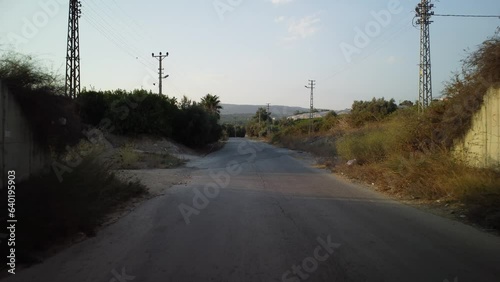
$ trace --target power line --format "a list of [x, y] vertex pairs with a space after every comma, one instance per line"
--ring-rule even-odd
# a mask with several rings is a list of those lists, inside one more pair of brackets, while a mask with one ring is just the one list
[[114, 4], [121, 12], [124, 16], [124, 17], [127, 21], [127, 23], [131, 23], [135, 25], [135, 28], [138, 33], [139, 34], [145, 37], [147, 36], [150, 41], [155, 41], [155, 43], [157, 39], [150, 33], [148, 29], [147, 29], [136, 21], [134, 17], [129, 14], [114, 0], [111, 0]]
[[474, 18], [499, 18], [500, 20], [500, 15], [472, 15], [454, 14], [434, 14], [434, 16], [447, 17], [457, 17]]
[[[115, 12], [120, 10], [118, 9], [114, 9], [109, 6], [107, 1], [98, 1], [90, 0], [89, 3], [91, 3], [97, 7], [96, 10], [101, 14], [103, 19], [109, 19], [111, 24], [108, 25], [120, 31], [120, 35], [125, 38], [129, 39], [131, 38], [133, 40], [128, 40], [134, 43], [143, 43], [147, 42], [148, 38], [144, 37], [144, 33], [139, 30], [135, 29], [133, 25], [130, 24], [130, 19], [124, 18], [123, 13], [119, 13]], [[147, 54], [147, 52], [143, 52], [147, 49], [143, 48], [135, 48], [141, 51], [140, 54]], [[152, 44], [146, 44], [149, 46]]]
[[[141, 26], [131, 17], [114, 1], [116, 8], [109, 6], [105, 1], [89, 0], [90, 6], [89, 17], [85, 17], [96, 30], [120, 49], [135, 59], [149, 70], [152, 70], [156, 68], [150, 60], [145, 58], [143, 54], [147, 53], [142, 45], [136, 43], [141, 42], [149, 42], [156, 41], [147, 30], [142, 30]], [[180, 96], [183, 93], [174, 84], [169, 84], [177, 91]], [[106, 9], [100, 9], [101, 3], [103, 2]]]
[[[373, 43], [374, 48], [369, 49], [352, 62], [344, 65], [339, 69], [333, 72], [329, 75], [324, 77], [322, 80], [329, 80], [346, 71], [363, 62], [371, 56], [376, 53], [389, 43], [399, 38], [403, 35], [405, 31], [412, 27], [412, 23], [407, 23], [402, 26], [402, 28], [394, 28], [390, 30], [391, 32], [384, 33], [379, 39], [377, 38]], [[406, 18], [396, 23], [398, 24], [408, 21], [409, 17], [404, 17]]]
[[98, 31], [104, 37], [110, 42], [120, 49], [128, 55], [133, 58], [136, 58], [139, 63], [149, 70], [153, 70], [155, 68], [150, 64], [146, 64], [137, 54], [137, 53], [130, 49], [131, 50], [128, 49], [126, 44], [122, 42], [117, 38], [116, 38], [111, 34], [106, 32], [103, 26], [99, 23], [89, 17], [84, 17], [84, 19]]
[[[140, 42], [143, 40], [139, 40], [138, 41], [136, 37], [135, 40], [131, 40], [123, 35], [122, 31], [127, 29], [115, 27], [110, 23], [116, 22], [108, 16], [104, 16], [97, 12], [99, 10], [97, 7], [93, 7], [91, 3], [96, 4], [92, 2], [87, 2], [91, 5], [87, 5], [90, 9], [94, 16], [94, 20], [99, 23], [102, 28], [112, 37], [116, 39], [126, 48], [130, 50], [134, 53], [133, 57], [137, 58], [141, 58], [144, 62], [149, 64], [151, 62], [142, 55], [147, 53], [142, 49], [138, 48], [133, 44], [136, 42]], [[155, 68], [152, 65], [151, 68]]]

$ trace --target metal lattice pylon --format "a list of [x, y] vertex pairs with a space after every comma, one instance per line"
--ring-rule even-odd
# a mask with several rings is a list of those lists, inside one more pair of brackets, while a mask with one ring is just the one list
[[419, 76], [419, 110], [422, 111], [432, 103], [432, 87], [431, 64], [430, 37], [430, 29], [429, 27], [432, 22], [430, 19], [434, 12], [432, 12], [433, 4], [431, 4], [429, 0], [421, 0], [421, 3], [417, 4], [416, 10], [417, 24], [420, 25], [420, 53]]
[[80, 61], [79, 38], [79, 20], [81, 13], [81, 4], [79, 0], [70, 0], [69, 3], [68, 34], [67, 41], [66, 70], [65, 95], [71, 98], [75, 98], [79, 95], [80, 91]]

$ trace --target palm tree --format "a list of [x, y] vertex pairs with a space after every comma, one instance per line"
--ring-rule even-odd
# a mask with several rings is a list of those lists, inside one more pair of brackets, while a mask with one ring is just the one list
[[221, 103], [219, 97], [215, 95], [208, 94], [202, 98], [201, 101], [201, 105], [210, 113], [216, 115], [219, 120], [220, 118], [220, 111], [223, 107], [219, 104]]

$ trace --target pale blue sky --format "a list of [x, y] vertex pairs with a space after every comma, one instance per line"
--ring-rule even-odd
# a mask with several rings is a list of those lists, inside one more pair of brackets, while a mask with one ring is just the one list
[[[140, 88], [157, 90], [153, 83], [157, 81], [157, 61], [150, 56], [152, 52], [169, 52], [170, 56], [164, 60], [165, 72], [171, 76], [164, 81], [163, 93], [180, 98], [184, 95], [196, 100], [208, 93], [219, 95], [223, 103], [287, 105], [309, 107], [308, 89], [303, 86], [311, 79], [317, 80], [315, 106], [319, 108], [342, 109], [349, 107], [354, 100], [366, 100], [375, 97], [416, 100], [418, 93], [419, 31], [412, 26], [414, 8], [419, 1], [397, 0], [186, 0], [169, 1], [165, 0], [83, 0], [80, 35], [82, 74], [82, 86], [93, 86], [99, 89], [127, 89]], [[12, 49], [35, 56], [60, 74], [64, 74], [68, 9], [68, 0], [0, 0], [0, 52]], [[434, 96], [439, 96], [445, 82], [460, 66], [459, 61], [465, 57], [464, 49], [474, 48], [493, 33], [500, 22], [498, 18], [484, 19], [450, 18], [435, 17], [431, 29]], [[441, 14], [500, 14], [500, 2], [496, 0], [442, 0], [436, 3], [435, 12]], [[364, 31], [367, 26], [372, 28], [366, 46], [355, 44], [356, 28]], [[349, 59], [345, 56], [341, 46], [355, 46], [360, 53]], [[383, 18], [375, 26], [373, 12], [390, 16]]]

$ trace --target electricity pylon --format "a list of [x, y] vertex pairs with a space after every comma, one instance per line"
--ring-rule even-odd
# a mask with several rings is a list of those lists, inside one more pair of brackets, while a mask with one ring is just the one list
[[418, 106], [421, 113], [424, 109], [429, 106], [432, 101], [432, 87], [431, 64], [430, 37], [430, 25], [432, 22], [430, 19], [434, 14], [433, 10], [434, 4], [430, 4], [430, 0], [423, 0], [417, 5], [416, 9], [417, 24], [420, 25], [420, 53], [419, 76], [419, 99]]
[[65, 88], [65, 95], [73, 99], [77, 97], [80, 93], [80, 61], [79, 38], [79, 19], [81, 15], [81, 2], [78, 0], [70, 0], [69, 4], [68, 33], [67, 42], [66, 69]]

